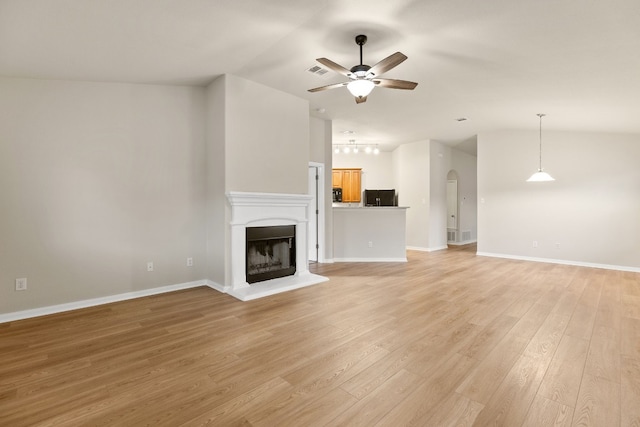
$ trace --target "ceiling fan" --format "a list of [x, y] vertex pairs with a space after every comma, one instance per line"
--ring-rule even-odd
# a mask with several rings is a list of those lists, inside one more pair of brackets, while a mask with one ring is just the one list
[[345, 86], [355, 96], [355, 100], [358, 104], [366, 102], [368, 96], [375, 86], [396, 89], [413, 90], [417, 85], [417, 83], [404, 80], [388, 79], [378, 78], [381, 74], [392, 69], [408, 58], [400, 52], [395, 53], [382, 60], [372, 67], [368, 65], [363, 64], [363, 46], [367, 41], [367, 35], [359, 35], [355, 37], [355, 41], [360, 47], [360, 64], [353, 66], [350, 70], [326, 58], [318, 58], [317, 61], [328, 68], [349, 78], [349, 81], [315, 88], [307, 90], [310, 92], [317, 92]]

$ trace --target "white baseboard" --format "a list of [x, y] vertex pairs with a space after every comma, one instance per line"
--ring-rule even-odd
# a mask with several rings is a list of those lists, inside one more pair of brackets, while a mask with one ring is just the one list
[[448, 245], [457, 246], [465, 245], [475, 243], [477, 243], [477, 240], [467, 240], [469, 241], [453, 242], [448, 242]]
[[10, 313], [0, 314], [0, 323], [8, 322], [74, 310], [127, 300], [165, 293], [202, 286], [208, 285], [207, 280], [200, 280], [191, 282], [148, 289], [137, 291], [73, 302], [19, 311]]
[[406, 257], [402, 258], [398, 258], [335, 258], [334, 261], [337, 262], [392, 262], [408, 262]]
[[441, 246], [433, 248], [428, 248], [411, 246], [407, 246], [406, 249], [409, 250], [419, 251], [426, 252], [430, 252], [447, 249], [449, 247], [447, 246]]
[[205, 285], [209, 287], [222, 293], [227, 293], [230, 288], [230, 286], [225, 286], [218, 283], [210, 280], [205, 280]]
[[482, 252], [476, 252], [476, 255], [481, 256], [500, 258], [519, 260], [537, 262], [549, 263], [575, 266], [596, 268], [621, 271], [634, 272], [640, 272], [640, 268], [634, 267], [623, 266], [603, 264], [567, 260], [543, 258], [523, 256], [513, 255]]

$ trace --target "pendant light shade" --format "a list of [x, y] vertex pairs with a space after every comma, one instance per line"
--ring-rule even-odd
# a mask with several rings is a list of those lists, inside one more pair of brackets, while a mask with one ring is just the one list
[[528, 180], [527, 178], [527, 182], [537, 182], [554, 181], [555, 179], [548, 174], [548, 173], [541, 170], [538, 170], [540, 171], [534, 173]]
[[539, 166], [538, 171], [533, 174], [526, 182], [541, 182], [554, 181], [556, 180], [543, 170], [542, 165], [542, 118], [546, 115], [540, 113], [536, 115], [539, 117]]

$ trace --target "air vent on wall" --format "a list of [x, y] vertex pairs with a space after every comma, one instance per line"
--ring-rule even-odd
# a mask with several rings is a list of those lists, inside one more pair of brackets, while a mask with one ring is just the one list
[[311, 73], [316, 75], [321, 76], [327, 73], [330, 70], [321, 67], [317, 65], [315, 65], [311, 67], [306, 70]]

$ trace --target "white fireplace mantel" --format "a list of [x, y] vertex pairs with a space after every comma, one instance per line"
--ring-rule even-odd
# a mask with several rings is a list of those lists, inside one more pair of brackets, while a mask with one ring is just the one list
[[[308, 222], [307, 213], [312, 197], [304, 194], [256, 193], [246, 192], [227, 192], [227, 198], [231, 207], [230, 232], [230, 284], [225, 287], [224, 291], [241, 300], [245, 301], [315, 284], [328, 280], [324, 277], [310, 273], [308, 269]], [[296, 271], [295, 275], [254, 283], [249, 285], [246, 279], [246, 227], [275, 226], [278, 225], [294, 225], [296, 229]]]

